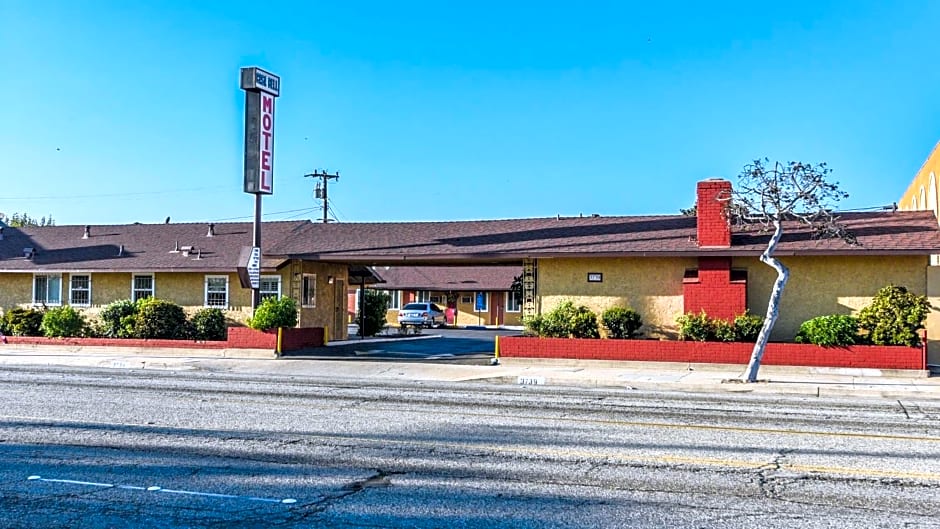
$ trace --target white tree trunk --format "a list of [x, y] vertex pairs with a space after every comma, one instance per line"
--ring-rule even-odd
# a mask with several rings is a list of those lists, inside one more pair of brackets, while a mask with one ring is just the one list
[[769, 300], [767, 310], [763, 324], [752, 352], [745, 376], [745, 381], [751, 383], [756, 381], [764, 351], [774, 325], [778, 317], [780, 300], [784, 288], [789, 278], [789, 269], [774, 257], [773, 253], [782, 235], [781, 221], [777, 218], [774, 222], [775, 231], [769, 242], [767, 247], [760, 257], [761, 261], [776, 270], [777, 274]]

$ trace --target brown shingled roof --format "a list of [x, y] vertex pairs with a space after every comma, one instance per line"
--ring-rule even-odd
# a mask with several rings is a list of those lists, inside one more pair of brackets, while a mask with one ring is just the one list
[[[771, 234], [750, 230], [735, 229], [729, 249], [698, 248], [696, 240], [696, 218], [689, 216], [633, 216], [614, 217], [539, 218], [483, 221], [307, 224], [291, 237], [273, 246], [271, 251], [327, 261], [380, 263], [391, 264], [410, 261], [423, 264], [457, 262], [516, 262], [525, 257], [616, 256], [760, 255]], [[858, 239], [858, 245], [851, 245], [843, 241], [814, 239], [807, 229], [794, 222], [788, 222], [777, 255], [808, 254], [846, 255], [883, 254], [923, 254], [940, 253], [940, 231], [935, 217], [928, 211], [843, 213], [840, 220]]]
[[[438, 222], [361, 223], [264, 222], [263, 231], [265, 266], [276, 265], [282, 257], [302, 257], [316, 260], [377, 265], [517, 263], [525, 257], [624, 256], [760, 255], [770, 235], [756, 231], [734, 230], [731, 249], [697, 248], [695, 216], [625, 216], [613, 217], [538, 218], [483, 221]], [[251, 244], [251, 223], [215, 223], [215, 237], [206, 237], [207, 223], [91, 226], [91, 237], [83, 239], [84, 226], [6, 227], [0, 245], [0, 271], [211, 271], [232, 270], [236, 267], [240, 248]], [[940, 230], [932, 212], [926, 211], [843, 213], [840, 219], [858, 239], [858, 246], [838, 240], [814, 239], [808, 230], [789, 222], [776, 255], [919, 255], [940, 254]], [[172, 252], [177, 243], [197, 249], [188, 257]], [[30, 260], [22, 256], [24, 247], [36, 248], [36, 255]]]
[[520, 266], [447, 266], [443, 267], [421, 266], [391, 266], [389, 267], [377, 267], [376, 271], [386, 282], [377, 288], [392, 290], [472, 291], [508, 291], [514, 278], [523, 272]]
[[[163, 224], [92, 225], [88, 239], [82, 238], [86, 227], [78, 225], [12, 228], [5, 227], [0, 245], [0, 270], [49, 271], [232, 271], [238, 264], [239, 252], [242, 246], [250, 246], [252, 241], [252, 223], [214, 223], [214, 237], [207, 237], [209, 223], [176, 223]], [[261, 233], [265, 249], [272, 243], [289, 237], [310, 221], [265, 222]], [[191, 246], [194, 250], [187, 257], [181, 252], [174, 252], [178, 242], [180, 247]], [[35, 255], [31, 260], [24, 257], [23, 248], [35, 248]], [[275, 264], [277, 260], [266, 260], [265, 265]]]

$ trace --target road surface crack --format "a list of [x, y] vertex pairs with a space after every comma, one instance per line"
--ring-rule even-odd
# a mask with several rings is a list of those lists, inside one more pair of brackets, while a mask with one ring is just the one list
[[901, 409], [907, 419], [911, 419], [911, 417], [907, 409], [901, 401], [902, 400], [897, 400], [897, 402]]

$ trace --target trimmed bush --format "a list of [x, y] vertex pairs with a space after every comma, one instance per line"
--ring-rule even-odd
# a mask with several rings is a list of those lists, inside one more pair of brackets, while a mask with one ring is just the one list
[[390, 298], [388, 294], [381, 291], [370, 289], [365, 289], [363, 302], [359, 312], [356, 317], [356, 322], [361, 325], [357, 335], [364, 336], [373, 336], [382, 330], [387, 323], [387, 314]]
[[248, 324], [252, 329], [264, 330], [275, 329], [279, 327], [293, 327], [297, 325], [297, 308], [296, 303], [291, 297], [283, 297], [276, 299], [272, 297], [266, 299], [255, 309], [253, 317], [249, 319]]
[[182, 339], [190, 337], [189, 325], [182, 307], [169, 301], [153, 298], [148, 298], [138, 301], [137, 313], [134, 319], [134, 333], [136, 337], [147, 339]]
[[735, 336], [734, 341], [743, 342], [756, 342], [765, 318], [755, 315], [746, 313], [735, 317], [733, 323]]
[[217, 308], [204, 308], [197, 311], [193, 316], [190, 321], [192, 325], [193, 338], [197, 340], [226, 340], [226, 324], [224, 314], [222, 310]]
[[137, 313], [138, 305], [128, 299], [111, 302], [97, 315], [101, 323], [101, 332], [103, 336], [117, 338], [130, 338], [134, 336], [135, 317]]
[[814, 318], [802, 323], [794, 341], [798, 343], [808, 343], [823, 346], [846, 346], [855, 344], [859, 342], [858, 329], [858, 320], [854, 317], [846, 315], [828, 315]]
[[693, 313], [688, 313], [678, 317], [677, 322], [679, 326], [680, 333], [679, 340], [702, 341], [706, 341], [710, 340], [714, 337], [712, 320], [708, 317], [704, 311], [697, 314]]
[[541, 336], [542, 332], [543, 318], [539, 315], [536, 315], [528, 317], [524, 317], [522, 322], [524, 327], [524, 335], [529, 336]]
[[48, 309], [43, 316], [40, 329], [45, 337], [75, 337], [83, 335], [86, 324], [84, 316], [79, 312], [70, 306], [61, 306]]
[[640, 314], [633, 310], [628, 308], [618, 307], [613, 307], [606, 310], [602, 313], [601, 320], [608, 333], [608, 337], [614, 339], [629, 339], [635, 337], [637, 332], [642, 327], [642, 320]]
[[892, 345], [921, 346], [921, 341], [918, 330], [924, 327], [924, 323], [928, 314], [932, 308], [925, 296], [917, 296], [902, 286], [890, 285], [878, 291], [871, 304], [861, 309], [858, 315], [858, 326], [867, 332], [866, 339], [875, 345]]
[[569, 338], [599, 338], [596, 314], [584, 306], [575, 306], [571, 300], [563, 302], [556, 308], [540, 317], [537, 323], [530, 319], [529, 326], [538, 325], [538, 335], [544, 337]]
[[41, 328], [44, 312], [37, 309], [16, 307], [7, 311], [4, 317], [6, 324], [6, 328], [8, 333], [14, 336], [42, 336]]
[[725, 342], [734, 342], [736, 338], [735, 328], [733, 323], [722, 319], [714, 319], [711, 323], [712, 338], [715, 340]]

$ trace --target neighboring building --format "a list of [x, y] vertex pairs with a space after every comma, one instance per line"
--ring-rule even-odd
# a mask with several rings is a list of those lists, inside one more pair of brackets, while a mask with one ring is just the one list
[[[937, 178], [940, 173], [940, 143], [938, 143], [931, 152], [927, 159], [916, 174], [907, 189], [897, 203], [899, 209], [906, 211], [931, 211], [935, 217], [940, 218], [940, 210], [938, 204], [938, 187]], [[932, 255], [931, 264], [935, 266], [940, 264], [940, 255]]]
[[[4, 227], [0, 230], [0, 307], [71, 305], [93, 313], [114, 300], [156, 297], [172, 301], [191, 311], [204, 306], [224, 309], [228, 319], [242, 323], [250, 314], [251, 290], [242, 288], [236, 271], [242, 247], [251, 245], [251, 223], [183, 224], [139, 224], [86, 226]], [[306, 261], [285, 256], [271, 257], [266, 253], [271, 244], [290, 237], [310, 221], [270, 222], [263, 224], [264, 256], [261, 273], [261, 297], [293, 296], [298, 302], [300, 326], [327, 328], [331, 337], [346, 337], [345, 305], [346, 285], [351, 271], [348, 265]], [[352, 273], [360, 271], [363, 267], [353, 266]]]
[[[522, 305], [520, 297], [511, 291], [512, 281], [522, 273], [521, 266], [454, 266], [442, 267], [420, 266], [381, 266], [376, 268], [377, 275], [381, 276], [384, 283], [370, 287], [385, 290], [390, 295], [390, 305], [388, 313], [388, 322], [396, 326], [399, 308], [412, 301], [427, 301], [435, 303], [445, 309], [448, 324], [460, 326], [478, 325], [517, 326], [522, 324]], [[358, 312], [359, 300], [358, 296], [359, 290], [355, 288], [350, 297], [350, 312], [354, 315]]]

